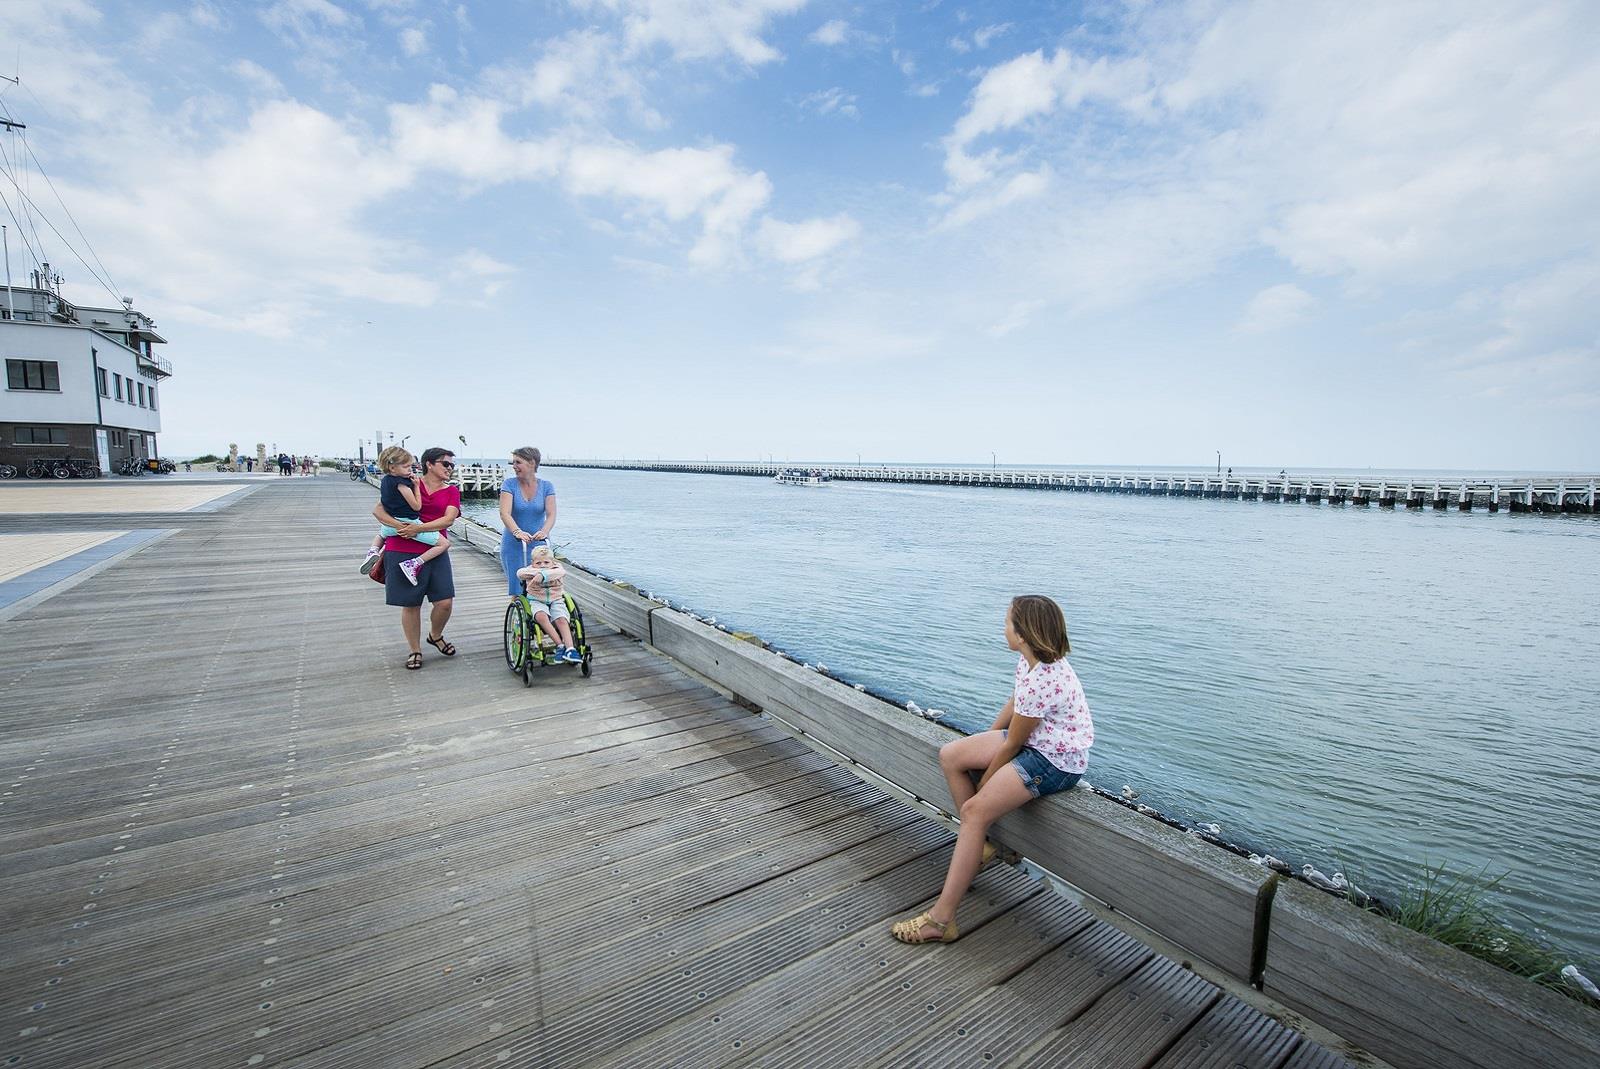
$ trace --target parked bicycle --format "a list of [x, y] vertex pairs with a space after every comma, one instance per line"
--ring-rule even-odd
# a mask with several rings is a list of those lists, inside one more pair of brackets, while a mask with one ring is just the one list
[[103, 473], [99, 462], [95, 457], [76, 456], [67, 458], [67, 463], [74, 477], [81, 478], [99, 478]]
[[54, 457], [35, 457], [30, 460], [26, 473], [28, 478], [33, 479], [53, 478], [62, 480], [72, 478], [74, 473], [66, 458]]
[[133, 477], [143, 475], [146, 469], [142, 458], [129, 457], [116, 462], [113, 469], [117, 475]]
[[13, 465], [5, 464], [0, 464], [0, 480], [16, 479], [20, 471]]

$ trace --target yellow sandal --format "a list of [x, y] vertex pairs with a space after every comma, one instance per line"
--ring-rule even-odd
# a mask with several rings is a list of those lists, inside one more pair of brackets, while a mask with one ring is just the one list
[[[895, 939], [904, 943], [917, 944], [932, 942], [951, 943], [959, 937], [959, 931], [954, 921], [946, 923], [937, 921], [928, 911], [912, 919], [895, 923], [891, 928], [891, 933]], [[922, 932], [925, 927], [932, 927], [940, 933], [937, 937], [924, 936]]]

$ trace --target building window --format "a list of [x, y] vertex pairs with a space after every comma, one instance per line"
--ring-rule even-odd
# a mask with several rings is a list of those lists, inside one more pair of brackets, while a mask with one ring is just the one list
[[114, 374], [113, 377], [115, 385], [115, 399], [119, 401], [123, 400], [123, 377], [119, 374]]
[[68, 445], [67, 429], [56, 427], [18, 426], [14, 430], [14, 443], [20, 445]]
[[156, 387], [152, 384], [149, 388], [149, 407], [153, 410], [157, 409], [156, 396]]
[[110, 444], [115, 447], [121, 447], [123, 444], [123, 432], [119, 430], [110, 430]]
[[9, 359], [6, 361], [8, 389], [14, 390], [60, 391], [58, 363], [53, 361], [17, 360]]
[[102, 397], [110, 397], [108, 375], [108, 371], [104, 368], [98, 368], [98, 382], [99, 392]]
[[137, 383], [138, 397], [138, 403], [140, 407], [147, 407], [146, 398], [146, 388], [144, 382]]

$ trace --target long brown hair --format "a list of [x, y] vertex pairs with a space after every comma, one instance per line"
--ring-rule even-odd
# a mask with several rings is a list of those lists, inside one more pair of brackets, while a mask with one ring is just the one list
[[1013, 629], [1041, 663], [1053, 663], [1062, 659], [1071, 649], [1063, 612], [1057, 604], [1047, 596], [1030, 594], [1015, 597], [1010, 604], [1010, 613]]

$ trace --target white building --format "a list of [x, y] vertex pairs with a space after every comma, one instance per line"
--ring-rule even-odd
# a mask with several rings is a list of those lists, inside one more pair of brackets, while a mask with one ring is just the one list
[[169, 361], [153, 354], [153, 344], [165, 344], [149, 317], [132, 309], [130, 300], [115, 309], [74, 305], [59, 295], [59, 278], [52, 278], [47, 269], [32, 274], [33, 285], [0, 292], [0, 352], [5, 364], [4, 392], [0, 392], [0, 462], [24, 469], [33, 458], [94, 457], [105, 472], [119, 459], [156, 457], [160, 428], [161, 383], [172, 373]]

